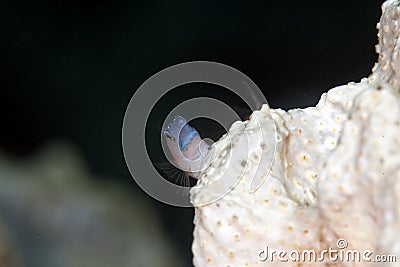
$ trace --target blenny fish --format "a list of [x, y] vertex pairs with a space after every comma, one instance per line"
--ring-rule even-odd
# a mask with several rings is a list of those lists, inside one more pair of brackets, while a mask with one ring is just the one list
[[163, 133], [166, 138], [167, 146], [176, 166], [183, 171], [192, 177], [197, 178], [200, 172], [202, 162], [209, 149], [210, 145], [205, 139], [203, 140], [197, 130], [189, 125], [186, 120], [186, 119], [181, 116], [175, 116], [171, 123], [164, 129]]

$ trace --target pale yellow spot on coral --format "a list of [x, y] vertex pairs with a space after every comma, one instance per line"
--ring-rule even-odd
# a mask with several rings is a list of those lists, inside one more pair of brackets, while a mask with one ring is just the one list
[[230, 258], [234, 258], [236, 256], [234, 251], [229, 251], [229, 256]]
[[382, 68], [383, 70], [387, 69], [388, 65], [388, 61], [386, 60], [384, 60], [382, 64]]
[[240, 235], [239, 234], [235, 234], [234, 237], [235, 241], [240, 241]]
[[281, 195], [281, 193], [280, 189], [274, 186], [271, 190], [273, 195], [277, 197]]
[[[383, 31], [386, 33], [390, 32], [389, 31], [389, 26], [388, 25], [384, 25], [383, 27]], [[383, 67], [384, 70], [386, 67]], [[388, 65], [386, 64], [388, 63], [384, 64], [384, 65]], [[386, 62], [385, 60], [384, 63]]]
[[309, 179], [316, 180], [318, 176], [318, 174], [313, 172], [309, 172], [307, 176]]
[[232, 222], [234, 223], [238, 221], [238, 216], [236, 215], [232, 215]]
[[335, 205], [331, 208], [336, 212], [337, 212], [341, 210], [340, 206], [339, 205]]
[[286, 202], [280, 201], [279, 204], [280, 205], [283, 207], [288, 207], [288, 204]]

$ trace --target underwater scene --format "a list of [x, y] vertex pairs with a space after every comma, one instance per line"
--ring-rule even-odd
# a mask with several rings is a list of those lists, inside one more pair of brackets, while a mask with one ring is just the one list
[[[368, 266], [395, 266], [399, 260], [400, 199], [399, 124], [399, 94], [398, 26], [400, 5], [398, 1], [305, 2], [293, 1], [165, 1], [53, 0], [37, 2], [24, 1], [1, 3], [4, 21], [0, 47], [3, 57], [0, 93], [0, 267], [75, 267], [298, 266], [366, 266], [368, 257], [379, 254]], [[361, 250], [365, 258], [346, 260], [340, 252], [337, 260], [317, 259], [328, 246], [343, 252]], [[315, 259], [301, 259], [301, 251], [315, 251]], [[288, 256], [283, 260], [279, 251]]]

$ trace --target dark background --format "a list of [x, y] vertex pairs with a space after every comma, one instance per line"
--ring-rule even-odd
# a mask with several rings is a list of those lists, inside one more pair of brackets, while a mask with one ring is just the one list
[[[166, 67], [179, 63], [196, 60], [215, 61], [229, 65], [245, 73], [259, 86], [273, 108], [281, 107], [285, 109], [315, 105], [322, 93], [335, 86], [367, 77], [377, 57], [373, 49], [377, 39], [375, 26], [381, 14], [381, 1], [201, 1], [81, 1], [55, 0], [51, 1], [10, 1], [2, 4], [1, 61], [2, 65], [0, 91], [0, 150], [14, 157], [27, 157], [52, 140], [65, 140], [78, 147], [91, 171], [104, 177], [113, 177], [154, 206], [162, 216], [169, 237], [185, 257], [186, 266], [191, 266], [191, 251], [193, 210], [168, 206], [158, 202], [142, 192], [130, 176], [124, 161], [121, 143], [121, 128], [125, 109], [136, 89], [152, 75]], [[207, 88], [192, 88], [177, 90], [170, 103], [158, 106], [160, 115], [168, 112], [167, 108], [195, 95], [207, 93]], [[158, 136], [160, 117], [149, 122], [150, 132]]]

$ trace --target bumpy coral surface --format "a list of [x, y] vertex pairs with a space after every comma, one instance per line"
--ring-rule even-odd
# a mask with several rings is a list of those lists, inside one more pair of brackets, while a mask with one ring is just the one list
[[[399, 94], [400, 78], [399, 30], [400, 16], [400, 1], [389, 0], [382, 5], [383, 15], [377, 27], [379, 31], [379, 43], [376, 48], [379, 55], [379, 60], [369, 78], [362, 79], [360, 83], [352, 83], [334, 88], [323, 94], [316, 107], [286, 111], [269, 109], [265, 104], [260, 111], [254, 112], [249, 121], [235, 123], [224, 137], [213, 146], [205, 163], [210, 166], [201, 173], [197, 186], [192, 189], [192, 201], [196, 208], [193, 250], [195, 266], [351, 266], [379, 265], [377, 256], [386, 254], [386, 261], [400, 260], [400, 98]], [[288, 253], [295, 251], [301, 252], [307, 250], [313, 251], [325, 259], [302, 260]], [[248, 192], [253, 178], [268, 174], [267, 178], [255, 192]], [[354, 250], [360, 251], [361, 260], [339, 256]], [[338, 260], [323, 253], [330, 248], [338, 250]], [[263, 157], [267, 158], [275, 157], [272, 166], [259, 161]], [[269, 254], [275, 250], [288, 252], [280, 257]], [[394, 262], [379, 263], [388, 266], [398, 266]], [[269, 130], [274, 123], [277, 130], [273, 133]]]

